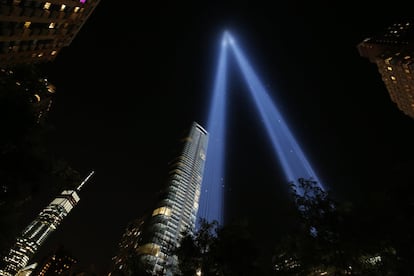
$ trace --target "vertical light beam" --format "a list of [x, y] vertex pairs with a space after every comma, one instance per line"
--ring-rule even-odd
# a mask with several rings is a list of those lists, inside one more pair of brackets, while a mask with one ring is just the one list
[[263, 85], [248, 62], [246, 58], [231, 35], [228, 34], [229, 47], [233, 49], [235, 56], [254, 101], [260, 115], [264, 123], [265, 128], [273, 146], [273, 148], [283, 170], [287, 181], [293, 183], [299, 193], [303, 193], [298, 186], [298, 178], [312, 179], [317, 182], [320, 188], [324, 190], [322, 183], [319, 180], [315, 172], [312, 168], [304, 153], [298, 144], [285, 121]]
[[206, 157], [206, 161], [201, 188], [200, 202], [198, 214], [198, 218], [203, 218], [210, 222], [214, 220], [223, 225], [223, 216], [224, 180], [224, 162], [225, 158], [224, 154], [225, 142], [225, 128], [226, 116], [225, 112], [226, 100], [226, 79], [227, 53], [228, 43], [226, 34], [224, 34], [221, 43], [219, 59], [216, 72], [214, 88], [212, 95], [206, 128], [209, 134], [209, 138]]

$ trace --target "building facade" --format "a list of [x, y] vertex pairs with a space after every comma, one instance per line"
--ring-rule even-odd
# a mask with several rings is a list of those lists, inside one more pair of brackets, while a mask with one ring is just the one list
[[62, 221], [77, 204], [80, 199], [78, 193], [82, 187], [94, 173], [93, 170], [78, 187], [76, 190], [65, 190], [52, 201], [47, 207], [42, 210], [35, 220], [32, 221], [23, 231], [7, 254], [3, 259], [5, 265], [4, 269], [0, 269], [0, 275], [9, 276], [14, 276], [22, 269], [26, 267], [31, 259], [50, 234], [59, 226]]
[[139, 219], [134, 220], [129, 223], [119, 243], [118, 247], [119, 247], [117, 255], [112, 258], [112, 266], [110, 275], [114, 276], [119, 275], [132, 275], [135, 269], [134, 264], [136, 260], [136, 253], [139, 246], [142, 242], [142, 239], [145, 222], [148, 217], [144, 217]]
[[58, 247], [53, 253], [45, 258], [35, 266], [37, 267], [32, 271], [31, 276], [44, 276], [65, 275], [69, 275], [69, 272], [72, 266], [77, 263], [77, 260], [68, 252], [62, 247]]
[[0, 0], [0, 67], [9, 67], [19, 64], [36, 63], [40, 62], [53, 61], [62, 48], [69, 46], [74, 38], [80, 30], [95, 8], [99, 4], [100, 0]]
[[[131, 249], [137, 261], [136, 266], [154, 275], [172, 275], [176, 265], [176, 259], [170, 252], [178, 246], [183, 235], [184, 231], [191, 231], [195, 230], [202, 181], [208, 141], [208, 134], [206, 130], [194, 121], [186, 137], [181, 140], [181, 153], [174, 159], [170, 162], [169, 167], [166, 184], [161, 191], [159, 199], [154, 208], [144, 219], [139, 221], [128, 228], [120, 245], [120, 252], [125, 252], [125, 249]], [[122, 272], [127, 275], [134, 275], [129, 272], [130, 267], [121, 254], [114, 258], [115, 262], [115, 272], [111, 275], [116, 275], [117, 270]]]
[[362, 57], [368, 58], [370, 62], [375, 63], [392, 101], [394, 102], [401, 111], [412, 118], [414, 118], [414, 23], [410, 21], [396, 23], [390, 26], [383, 32], [372, 37], [367, 38], [356, 46]]

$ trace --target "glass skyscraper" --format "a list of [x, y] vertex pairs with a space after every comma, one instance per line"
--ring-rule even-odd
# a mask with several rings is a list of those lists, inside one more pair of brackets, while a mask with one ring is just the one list
[[13, 276], [18, 273], [18, 271], [24, 268], [50, 234], [59, 226], [62, 221], [77, 204], [80, 199], [78, 193], [82, 187], [92, 175], [95, 172], [93, 170], [78, 187], [76, 190], [65, 190], [52, 201], [47, 207], [42, 210], [35, 220], [32, 221], [23, 231], [21, 235], [17, 238], [15, 243], [9, 251], [9, 253], [3, 258], [5, 265], [3, 270], [0, 269], [0, 275], [5, 276]]
[[[134, 227], [128, 227], [125, 237], [131, 237], [137, 245], [133, 245], [123, 239], [119, 247], [126, 246], [129, 248], [134, 248], [134, 255], [140, 266], [153, 275], [173, 275], [173, 269], [176, 263], [175, 257], [169, 252], [179, 246], [184, 231], [194, 231], [196, 222], [199, 204], [199, 200], [202, 181], [208, 141], [208, 134], [206, 130], [194, 121], [191, 128], [186, 136], [182, 140], [181, 153], [171, 161], [166, 183], [161, 192], [159, 200], [154, 207], [153, 211], [145, 218], [145, 222], [141, 222]], [[128, 274], [128, 261], [120, 261], [120, 256], [115, 258], [116, 262], [114, 271], [123, 271]], [[125, 251], [121, 247], [120, 252]]]

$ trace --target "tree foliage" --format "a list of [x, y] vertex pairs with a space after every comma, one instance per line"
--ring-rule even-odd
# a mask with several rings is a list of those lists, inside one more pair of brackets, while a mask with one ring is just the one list
[[[221, 226], [214, 222], [201, 221], [199, 230], [195, 233], [186, 233], [180, 247], [174, 252], [178, 257], [181, 275], [194, 275], [200, 270], [203, 275], [322, 275], [379, 275], [410, 275], [410, 268], [406, 264], [408, 254], [413, 248], [412, 244], [407, 245], [402, 242], [408, 235], [399, 237], [393, 234], [401, 232], [401, 229], [390, 231], [383, 226], [387, 223], [383, 217], [386, 213], [370, 215], [363, 207], [352, 203], [335, 200], [328, 191], [322, 190], [312, 179], [298, 179], [299, 186], [292, 185], [292, 200], [296, 206], [295, 216], [297, 224], [293, 231], [280, 237], [271, 257], [272, 261], [269, 268], [266, 263], [257, 261], [260, 251], [251, 236], [245, 224], [237, 224]], [[387, 218], [391, 221], [396, 221], [401, 225], [401, 218], [392, 219]], [[411, 225], [407, 220], [404, 225]]]
[[200, 218], [199, 230], [194, 234], [188, 231], [184, 237], [179, 248], [173, 253], [177, 255], [179, 264], [179, 270], [183, 276], [191, 275], [194, 276], [199, 271], [204, 276], [213, 275], [263, 275], [258, 262], [259, 250], [255, 245], [253, 241], [247, 224], [239, 222], [224, 226], [220, 226], [216, 221], [209, 222]]
[[339, 202], [334, 200], [329, 193], [321, 189], [314, 180], [299, 179], [299, 186], [297, 190], [292, 183], [292, 196], [297, 205], [297, 216], [299, 220], [299, 227], [287, 237], [283, 237], [275, 250], [274, 259], [275, 275], [318, 275], [323, 272], [327, 275], [396, 275], [396, 252], [392, 242], [373, 227], [368, 227], [367, 220], [378, 225], [378, 221], [363, 218], [364, 214], [347, 202]]

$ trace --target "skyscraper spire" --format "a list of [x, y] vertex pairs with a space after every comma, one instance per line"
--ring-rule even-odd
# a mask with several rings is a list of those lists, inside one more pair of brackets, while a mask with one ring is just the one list
[[79, 192], [84, 185], [94, 173], [96, 171], [91, 171], [90, 173], [81, 183], [76, 189], [76, 191], [77, 191]]
[[14, 244], [7, 255], [3, 259], [5, 266], [0, 272], [0, 276], [13, 276], [26, 266], [30, 260], [35, 254], [39, 248], [53, 231], [57, 229], [61, 222], [77, 204], [79, 202], [80, 198], [77, 193], [94, 173], [94, 171], [92, 171], [75, 190], [65, 190], [59, 195], [47, 206], [40, 213], [23, 231]]

